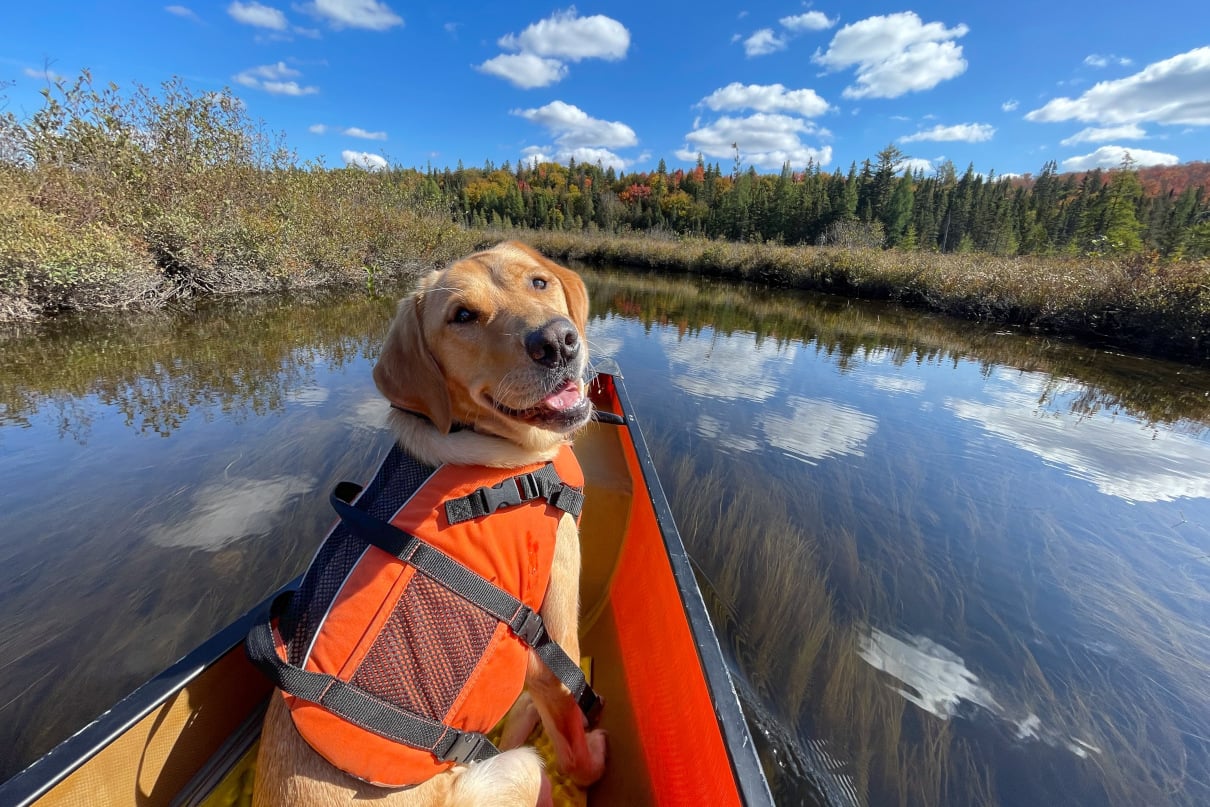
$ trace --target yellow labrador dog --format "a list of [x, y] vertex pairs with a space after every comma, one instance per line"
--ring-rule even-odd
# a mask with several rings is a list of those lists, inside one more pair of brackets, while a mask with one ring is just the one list
[[[424, 463], [512, 468], [552, 459], [592, 414], [585, 394], [587, 293], [581, 278], [521, 243], [509, 242], [468, 257], [426, 277], [413, 294], [401, 301], [373, 376], [380, 391], [392, 404], [392, 428], [402, 448]], [[391, 805], [399, 807], [435, 807], [441, 805], [533, 805], [550, 801], [550, 788], [537, 755], [531, 748], [517, 747], [485, 761], [456, 766], [413, 788], [392, 790], [366, 784], [333, 767], [298, 735], [282, 697], [274, 696], [266, 717], [257, 769], [255, 797], [256, 805]], [[530, 726], [540, 718], [553, 743], [558, 767], [579, 785], [593, 784], [603, 773], [607, 741], [602, 729], [591, 730], [570, 693], [531, 650], [526, 677], [526, 694], [512, 712], [502, 747], [523, 743]], [[578, 621], [579, 541], [574, 519], [565, 513], [559, 522], [550, 581], [540, 612], [549, 635], [574, 659], [579, 659]]]

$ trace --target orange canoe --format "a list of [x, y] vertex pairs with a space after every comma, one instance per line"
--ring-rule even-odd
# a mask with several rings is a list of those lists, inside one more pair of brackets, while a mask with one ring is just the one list
[[[716, 635], [620, 377], [601, 374], [592, 387], [599, 419], [576, 440], [576, 452], [586, 475], [586, 501], [582, 521], [582, 651], [591, 661], [593, 688], [606, 699], [601, 723], [610, 736], [610, 757], [604, 778], [587, 792], [568, 795], [572, 802], [593, 805], [755, 805], [774, 804]], [[0, 805], [138, 805], [240, 805], [249, 798], [257, 737], [270, 690], [267, 680], [247, 661], [242, 644], [251, 625], [269, 605], [267, 600], [112, 707], [108, 712], [0, 786]]]

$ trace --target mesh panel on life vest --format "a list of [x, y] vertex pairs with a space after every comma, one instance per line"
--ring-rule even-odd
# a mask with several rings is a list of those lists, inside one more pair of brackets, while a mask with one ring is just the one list
[[443, 719], [481, 658], [498, 624], [496, 620], [468, 601], [418, 573], [412, 580], [351, 680], [353, 685], [402, 708], [435, 720]]
[[[332, 602], [348, 574], [366, 549], [366, 542], [354, 535], [344, 523], [337, 523], [313, 560], [298, 592], [282, 619], [281, 633], [287, 640], [287, 659], [292, 665], [301, 666], [328, 605]], [[389, 521], [436, 469], [418, 462], [395, 446], [384, 461], [380, 470], [359, 498], [355, 506], [384, 521]]]

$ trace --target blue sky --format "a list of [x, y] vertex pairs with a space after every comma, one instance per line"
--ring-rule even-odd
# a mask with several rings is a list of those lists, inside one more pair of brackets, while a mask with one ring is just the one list
[[281, 133], [303, 161], [424, 167], [577, 158], [629, 171], [694, 165], [698, 154], [729, 169], [737, 145], [743, 165], [776, 172], [787, 159], [796, 170], [812, 159], [829, 171], [865, 160], [892, 142], [926, 171], [945, 160], [996, 174], [1036, 173], [1048, 159], [1064, 170], [1117, 166], [1125, 149], [1140, 166], [1210, 160], [1210, 5], [1203, 0], [1158, 0], [1144, 4], [1020, 0], [1004, 3], [910, 2], [741, 2], [734, 5], [660, 0], [563, 5], [540, 2], [417, 4], [394, 0], [264, 0], [164, 3], [96, 0], [92, 2], [11, 3], [0, 16], [0, 78], [8, 110], [22, 117], [37, 109], [47, 75], [72, 77], [87, 67], [98, 83], [158, 85], [177, 75], [199, 92], [231, 86], [253, 116]]

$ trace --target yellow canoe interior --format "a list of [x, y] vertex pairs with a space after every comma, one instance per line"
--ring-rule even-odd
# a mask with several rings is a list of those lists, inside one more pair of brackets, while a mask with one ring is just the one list
[[[585, 794], [555, 786], [570, 803], [613, 805], [720, 805], [766, 802], [767, 789], [752, 750], [746, 727], [731, 726], [739, 712], [729, 680], [720, 698], [716, 669], [713, 696], [700, 653], [702, 628], [691, 629], [684, 602], [687, 593], [700, 604], [700, 592], [675, 572], [655, 508], [664, 501], [656, 481], [644, 479], [642, 436], [623, 425], [593, 423], [576, 441], [576, 452], [586, 474], [586, 502], [582, 520], [582, 650], [592, 661], [592, 684], [606, 701], [600, 724], [609, 732], [609, 760], [604, 778]], [[26, 802], [44, 807], [67, 805], [158, 807], [172, 805], [229, 805], [247, 803], [251, 789], [253, 753], [269, 685], [245, 658], [242, 646], [233, 643], [214, 660], [199, 660], [197, 670], [176, 670], [185, 682], [136, 718], [73, 769]], [[598, 381], [594, 395], [598, 409], [621, 415], [624, 394], [607, 375]], [[737, 753], [724, 731], [740, 732], [746, 741], [746, 753]], [[717, 654], [717, 641], [711, 631], [707, 642]], [[747, 794], [741, 780], [748, 776]]]

